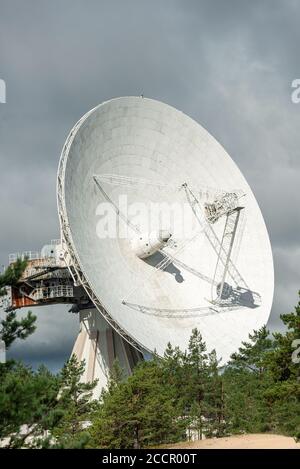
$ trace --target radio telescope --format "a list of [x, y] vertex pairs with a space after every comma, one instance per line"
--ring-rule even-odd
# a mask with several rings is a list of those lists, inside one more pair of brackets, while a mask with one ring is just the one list
[[[81, 327], [74, 349], [78, 357], [86, 360], [86, 380], [99, 378], [98, 390], [105, 385], [112, 362], [116, 356], [128, 373], [137, 362], [155, 351], [161, 355], [169, 342], [186, 350], [192, 330], [198, 327], [209, 350], [215, 349], [224, 364], [253, 329], [257, 329], [267, 322], [272, 304], [274, 279], [271, 246], [261, 211], [249, 186], [238, 168], [220, 144], [202, 127], [189, 117], [170, 106], [154, 100], [141, 97], [122, 97], [105, 102], [85, 114], [72, 129], [63, 148], [58, 170], [57, 191], [61, 238], [53, 247], [54, 266], [49, 275], [53, 279], [53, 271], [60, 272], [56, 277], [56, 288], [73, 288], [68, 297], [62, 291], [60, 298], [52, 296], [53, 302], [74, 302], [73, 311], [79, 312]], [[67, 280], [62, 284], [63, 271]]]

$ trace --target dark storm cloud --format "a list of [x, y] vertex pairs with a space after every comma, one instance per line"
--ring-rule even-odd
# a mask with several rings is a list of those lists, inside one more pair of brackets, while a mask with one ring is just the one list
[[[98, 103], [115, 96], [140, 94], [162, 100], [184, 111], [205, 126], [225, 147], [244, 173], [260, 204], [270, 233], [275, 259], [276, 288], [270, 327], [279, 327], [278, 313], [290, 310], [296, 301], [299, 283], [300, 241], [299, 191], [300, 169], [300, 105], [291, 104], [291, 81], [300, 76], [299, 54], [300, 32], [298, 25], [300, 6], [299, 1], [188, 0], [152, 0], [62, 1], [0, 0], [0, 75], [7, 83], [7, 105], [0, 104], [1, 223], [0, 238], [0, 264], [5, 264], [9, 252], [39, 248], [49, 239], [58, 237], [55, 186], [58, 158], [67, 133], [82, 114]], [[76, 317], [66, 315], [66, 307], [39, 310], [39, 329], [31, 339], [15, 348], [15, 354], [23, 354], [35, 363], [42, 357], [67, 357], [77, 329]]]
[[[37, 332], [32, 335], [31, 338], [26, 340], [26, 343], [22, 341], [18, 341], [7, 353], [7, 358], [13, 358], [19, 360], [25, 360], [26, 364], [30, 364], [35, 368], [44, 363], [54, 371], [56, 371], [61, 367], [62, 363], [68, 359], [74, 344], [74, 338], [79, 329], [77, 321], [71, 313], [67, 313], [69, 307], [61, 308], [51, 306], [43, 308], [39, 308], [37, 316]], [[34, 313], [38, 310], [33, 310]]]

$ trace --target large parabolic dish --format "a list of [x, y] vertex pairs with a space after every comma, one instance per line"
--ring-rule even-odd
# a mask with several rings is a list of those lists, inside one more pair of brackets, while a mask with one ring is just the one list
[[[186, 349], [192, 329], [199, 328], [209, 350], [215, 349], [224, 363], [252, 330], [257, 329], [267, 322], [272, 304], [274, 279], [271, 246], [263, 218], [252, 191], [238, 168], [223, 148], [203, 127], [181, 112], [161, 102], [140, 97], [122, 97], [105, 102], [87, 113], [73, 128], [63, 149], [58, 172], [58, 207], [65, 247], [73, 273], [84, 286], [99, 310], [119, 333], [135, 346], [162, 354], [168, 342]], [[148, 228], [141, 221], [138, 211], [152, 217]], [[107, 236], [103, 235], [104, 219], [108, 228]], [[158, 210], [161, 214], [155, 220], [152, 211]], [[116, 230], [110, 225], [114, 214]]]

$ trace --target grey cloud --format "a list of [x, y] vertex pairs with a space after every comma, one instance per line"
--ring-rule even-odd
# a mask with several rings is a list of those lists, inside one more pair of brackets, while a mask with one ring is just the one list
[[[0, 0], [0, 75], [7, 83], [7, 104], [0, 106], [0, 194], [2, 203], [0, 217], [0, 265], [6, 264], [8, 252], [38, 248], [59, 234], [56, 210], [55, 180], [59, 155], [68, 131], [81, 115], [97, 104], [114, 96], [140, 94], [162, 100], [184, 111], [207, 128], [225, 147], [244, 173], [258, 199], [268, 227], [274, 252], [276, 282], [273, 312], [269, 324], [271, 328], [280, 327], [279, 313], [291, 310], [296, 301], [299, 286], [300, 226], [298, 182], [300, 178], [300, 107], [291, 103], [291, 81], [300, 76], [298, 47], [300, 36], [299, 22], [300, 6], [298, 1], [258, 0], [252, 2], [237, 0], [190, 0], [186, 2], [182, 0], [111, 0], [107, 1], [95, 0], [34, 1]], [[34, 336], [14, 349], [14, 353], [23, 355], [35, 363], [42, 357], [62, 357], [68, 355], [76, 333], [77, 319], [66, 315], [64, 307], [55, 307], [52, 312], [39, 310], [39, 328]]]
[[[24, 360], [26, 363], [36, 367], [44, 363], [56, 372], [69, 357], [74, 343], [74, 338], [78, 332], [79, 328], [78, 320], [77, 316], [68, 312], [68, 305], [60, 305], [58, 306], [49, 306], [41, 308], [32, 308], [32, 312], [37, 315], [37, 331], [24, 341], [17, 340], [8, 351], [7, 356], [8, 359], [13, 358], [17, 360]], [[23, 316], [27, 312], [24, 310], [18, 310], [18, 316]]]

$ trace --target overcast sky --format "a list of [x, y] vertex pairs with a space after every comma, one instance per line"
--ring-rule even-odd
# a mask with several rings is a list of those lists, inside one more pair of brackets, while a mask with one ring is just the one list
[[[296, 0], [251, 0], [83, 0], [0, 0], [0, 78], [5, 80], [7, 88], [7, 103], [0, 106], [0, 265], [7, 264], [8, 253], [25, 250], [38, 250], [49, 240], [59, 236], [56, 202], [56, 173], [60, 152], [70, 128], [88, 110], [103, 101], [116, 96], [140, 94], [166, 102], [188, 114], [209, 130], [226, 149], [245, 175], [259, 202], [270, 234], [275, 264], [275, 298], [269, 325], [272, 329], [280, 327], [279, 313], [290, 311], [297, 301], [297, 292], [300, 287], [299, 275], [300, 255], [300, 190], [300, 106], [291, 102], [291, 81], [300, 77], [299, 47], [300, 43], [300, 2]], [[9, 354], [35, 364], [43, 362], [57, 370], [69, 354], [78, 329], [77, 316], [67, 313], [68, 307], [48, 307], [34, 310], [38, 313], [38, 330], [31, 338], [14, 346]]]

